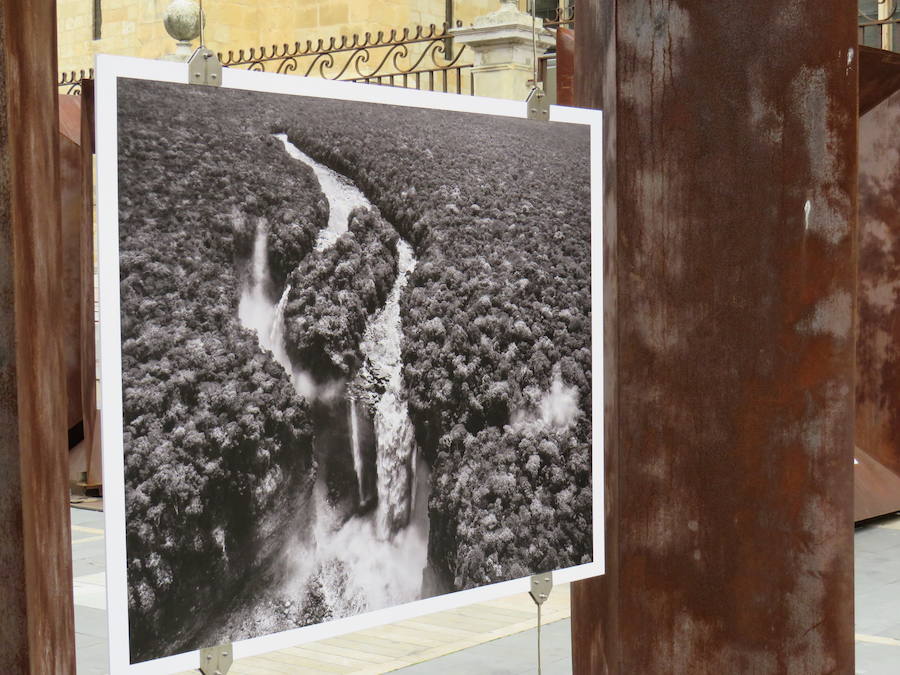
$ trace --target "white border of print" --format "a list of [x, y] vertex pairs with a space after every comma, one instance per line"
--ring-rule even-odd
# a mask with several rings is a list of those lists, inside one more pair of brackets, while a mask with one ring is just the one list
[[[123, 443], [118, 236], [117, 115], [117, 77], [187, 84], [187, 64], [100, 55], [96, 64], [96, 138], [98, 177], [98, 226], [101, 424], [106, 542], [107, 615], [109, 634], [109, 662], [112, 675], [162, 674], [198, 668], [199, 652], [195, 651], [131, 665], [130, 661], [127, 596], [125, 498]], [[604, 573], [603, 414], [603, 277], [601, 112], [552, 106], [551, 121], [591, 125], [592, 296], [593, 480], [593, 562], [553, 572], [555, 584], [597, 576]], [[223, 68], [223, 88], [312, 97], [329, 98], [523, 118], [527, 117], [525, 102], [458, 95], [248, 71]], [[420, 600], [355, 616], [237, 642], [233, 654], [238, 659], [477, 602], [529, 591], [528, 577]]]

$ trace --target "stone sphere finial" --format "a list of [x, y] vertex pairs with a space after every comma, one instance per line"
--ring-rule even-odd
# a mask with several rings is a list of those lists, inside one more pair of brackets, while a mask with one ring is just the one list
[[195, 0], [173, 0], [166, 9], [164, 17], [164, 25], [169, 35], [179, 42], [191, 42], [200, 35], [200, 6]]

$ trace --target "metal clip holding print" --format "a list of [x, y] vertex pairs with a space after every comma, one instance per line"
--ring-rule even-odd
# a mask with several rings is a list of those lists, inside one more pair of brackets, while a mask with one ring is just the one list
[[205, 18], [202, 0], [199, 1], [200, 24], [200, 45], [188, 61], [189, 73], [189, 83], [200, 85], [217, 87], [221, 86], [222, 76], [222, 66], [214, 52], [205, 46]]
[[541, 653], [541, 608], [543, 604], [548, 598], [553, 586], [552, 575], [551, 571], [546, 573], [539, 574], [531, 576], [531, 588], [529, 592], [537, 607], [537, 671], [538, 675], [542, 674]]
[[231, 643], [214, 647], [206, 648], [200, 650], [200, 670], [203, 675], [227, 675], [233, 662], [233, 651]]

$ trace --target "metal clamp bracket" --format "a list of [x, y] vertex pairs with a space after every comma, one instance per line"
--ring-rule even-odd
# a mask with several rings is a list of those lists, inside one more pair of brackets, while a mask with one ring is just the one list
[[205, 675], [227, 675], [233, 662], [233, 649], [231, 643], [203, 649], [200, 650], [200, 671]]
[[552, 573], [547, 573], [535, 575], [531, 577], [531, 587], [529, 593], [536, 604], [540, 607], [548, 598], [553, 586], [552, 577]]
[[537, 607], [537, 669], [538, 675], [542, 675], [541, 634], [541, 608], [543, 604], [548, 598], [553, 585], [551, 572], [531, 576], [529, 593]]
[[549, 99], [541, 87], [535, 84], [526, 99], [528, 119], [545, 121], [549, 121], [550, 104]]
[[188, 62], [189, 70], [189, 83], [216, 87], [221, 86], [222, 74], [222, 67], [215, 53], [205, 46], [201, 46], [194, 53]]

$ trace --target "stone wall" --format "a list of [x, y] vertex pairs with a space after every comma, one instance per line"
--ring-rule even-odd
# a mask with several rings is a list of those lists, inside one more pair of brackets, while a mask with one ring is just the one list
[[[205, 8], [208, 19], [206, 41], [215, 52], [333, 37], [351, 34], [443, 23], [445, 16], [445, 0], [382, 0], [374, 4], [368, 0], [232, 0], [221, 2], [208, 2]], [[91, 67], [97, 53], [159, 58], [174, 51], [175, 43], [165, 32], [162, 19], [170, 0], [101, 0], [101, 39], [93, 40], [93, 0], [57, 0], [59, 70], [77, 70]], [[478, 16], [491, 12], [498, 6], [497, 0], [454, 0], [455, 18], [469, 24]]]

